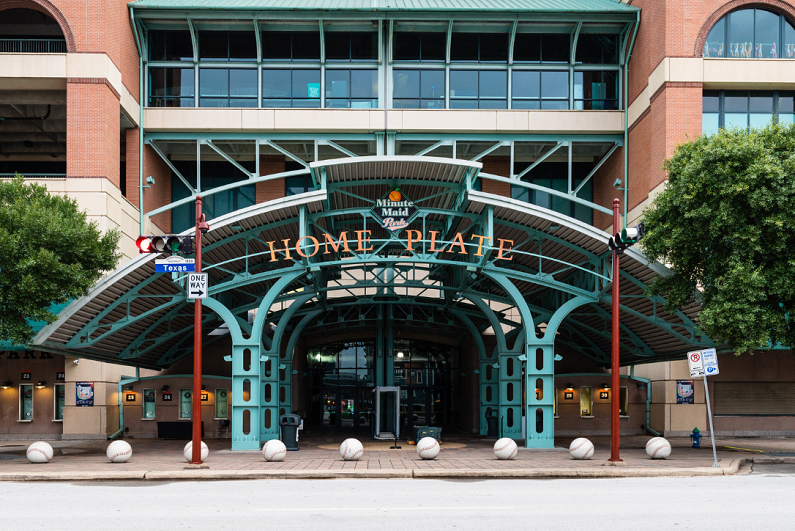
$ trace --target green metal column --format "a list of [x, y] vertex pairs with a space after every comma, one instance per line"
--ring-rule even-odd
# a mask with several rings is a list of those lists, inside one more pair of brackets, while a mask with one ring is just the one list
[[262, 349], [259, 343], [249, 340], [237, 344], [233, 343], [232, 352], [232, 424], [232, 450], [258, 450], [260, 446], [259, 422], [260, 414], [259, 402], [260, 386], [259, 387], [261, 365], [259, 361]]
[[526, 378], [525, 387], [526, 391], [525, 416], [526, 421], [525, 432], [525, 448], [554, 448], [554, 343], [541, 344], [531, 341], [526, 344], [527, 351]]

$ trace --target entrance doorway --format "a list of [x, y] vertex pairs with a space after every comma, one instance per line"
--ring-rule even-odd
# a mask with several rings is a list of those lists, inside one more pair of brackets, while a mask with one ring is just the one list
[[313, 395], [312, 412], [310, 416], [311, 424], [322, 429], [354, 429], [366, 431], [370, 431], [374, 410], [372, 388], [323, 388], [320, 393]]

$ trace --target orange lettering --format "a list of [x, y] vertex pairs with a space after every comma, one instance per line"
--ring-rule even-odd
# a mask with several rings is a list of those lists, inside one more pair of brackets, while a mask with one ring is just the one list
[[[319, 243], [317, 239], [312, 236], [305, 236], [300, 238], [297, 243], [295, 249], [298, 254], [303, 257], [306, 258], [313, 256], [318, 252], [319, 248]], [[305, 239], [311, 239], [314, 245], [314, 251], [309, 255], [304, 254], [303, 249], [302, 251], [301, 242]]]
[[[420, 231], [414, 230], [408, 230], [407, 233], [408, 250], [413, 252], [412, 244], [421, 241], [422, 235]], [[416, 234], [416, 238], [412, 239], [412, 233]]]
[[[512, 257], [507, 257], [503, 256], [504, 248], [504, 242], [510, 242], [511, 246], [514, 242], [513, 240], [505, 240], [501, 238], [498, 238], [498, 239], [500, 243], [498, 255], [496, 258], [497, 260], [502, 259], [510, 261], [512, 260]], [[511, 252], [510, 246], [507, 250], [507, 252]]]
[[340, 235], [339, 240], [335, 243], [332, 237], [328, 233], [324, 233], [324, 237], [326, 250], [323, 254], [330, 254], [330, 251], [328, 249], [329, 245], [333, 248], [334, 252], [339, 252], [339, 248], [341, 244], [344, 245], [344, 249], [346, 252], [350, 252], [347, 239], [347, 231], [343, 231]]
[[459, 231], [454, 238], [450, 246], [447, 250], [447, 252], [453, 252], [451, 247], [458, 246], [462, 249], [457, 254], [468, 254], [465, 247], [462, 235]]
[[436, 249], [435, 246], [436, 235], [438, 234], [438, 231], [430, 231], [431, 237], [430, 247], [429, 251], [432, 252], [440, 252], [444, 250], [445, 249]]
[[[358, 246], [357, 251], [366, 251], [373, 250], [373, 246], [367, 247], [362, 247], [370, 242], [369, 234], [372, 232], [369, 230], [358, 230], [354, 232], [356, 232], [358, 241]], [[367, 233], [367, 237], [362, 236]]]
[[491, 241], [491, 237], [489, 237], [478, 235], [474, 235], [474, 233], [471, 237], [471, 239], [477, 238], [479, 239], [478, 248], [476, 253], [475, 256], [483, 256], [482, 252], [483, 246], [483, 239], [487, 239]]

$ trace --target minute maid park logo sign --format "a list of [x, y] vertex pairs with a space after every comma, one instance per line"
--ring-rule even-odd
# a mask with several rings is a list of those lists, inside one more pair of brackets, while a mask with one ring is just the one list
[[419, 210], [411, 200], [400, 191], [400, 188], [395, 188], [382, 198], [377, 200], [375, 206], [370, 210], [381, 224], [383, 228], [392, 232], [397, 232], [409, 226], [409, 224], [417, 214]]

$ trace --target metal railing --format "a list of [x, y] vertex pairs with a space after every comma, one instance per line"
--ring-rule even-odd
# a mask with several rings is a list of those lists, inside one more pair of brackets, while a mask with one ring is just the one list
[[0, 39], [0, 53], [67, 53], [65, 40], [61, 39]]
[[[27, 179], [59, 179], [66, 178], [66, 174], [46, 173], [25, 173], [20, 175]], [[19, 174], [14, 173], [0, 173], [0, 179], [14, 178], [14, 177]]]

